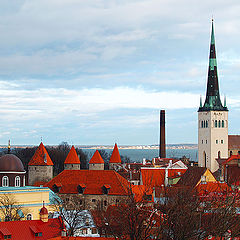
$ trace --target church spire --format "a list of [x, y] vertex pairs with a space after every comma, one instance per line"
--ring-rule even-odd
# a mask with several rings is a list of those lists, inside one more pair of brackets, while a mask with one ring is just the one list
[[208, 74], [207, 89], [205, 102], [202, 108], [200, 105], [198, 112], [205, 111], [209, 111], [213, 110], [220, 111], [228, 111], [227, 107], [222, 105], [220, 97], [218, 80], [217, 69], [216, 51], [215, 48], [215, 40], [214, 31], [213, 18], [212, 20], [212, 24], [211, 41], [210, 46], [209, 65]]

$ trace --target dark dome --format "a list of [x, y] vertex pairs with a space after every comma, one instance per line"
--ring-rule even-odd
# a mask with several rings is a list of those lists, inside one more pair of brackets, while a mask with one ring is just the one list
[[20, 159], [16, 156], [12, 154], [7, 154], [1, 157], [0, 158], [0, 172], [25, 172], [23, 165]]

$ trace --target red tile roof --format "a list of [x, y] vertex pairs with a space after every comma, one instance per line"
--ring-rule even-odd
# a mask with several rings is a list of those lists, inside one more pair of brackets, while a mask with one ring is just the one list
[[207, 168], [203, 167], [195, 167], [189, 166], [187, 170], [182, 176], [178, 182], [178, 185], [182, 185], [187, 186], [194, 188], [195, 188], [197, 184], [200, 180], [201, 178], [207, 170]]
[[[143, 185], [148, 186], [156, 187], [160, 187], [164, 185], [165, 181], [165, 177], [166, 171], [165, 173], [165, 168], [142, 168], [141, 171], [142, 181]], [[181, 168], [177, 169], [173, 168], [169, 168], [171, 169], [168, 169], [167, 177], [170, 178], [174, 176], [178, 175], [180, 176], [186, 172], [186, 169]]]
[[240, 135], [228, 135], [228, 149], [240, 149]]
[[161, 187], [160, 186], [164, 185], [165, 177], [165, 169], [151, 168], [142, 168], [141, 171], [142, 181], [143, 185], [148, 186], [156, 187], [157, 186]]
[[64, 164], [80, 164], [80, 161], [75, 149], [73, 145], [71, 148], [71, 149], [66, 158]]
[[231, 188], [224, 182], [225, 183], [219, 182], [209, 182], [205, 183], [200, 183], [196, 188], [197, 192], [200, 194], [217, 193], [230, 192], [231, 190]]
[[29, 165], [34, 165], [36, 166], [40, 165], [44, 165], [53, 166], [53, 163], [47, 151], [42, 142], [41, 142], [35, 153], [28, 164]]
[[90, 164], [100, 164], [104, 163], [104, 161], [101, 156], [98, 150], [96, 150], [89, 163]]
[[98, 195], [103, 194], [102, 186], [106, 185], [110, 185], [111, 187], [108, 194], [111, 195], [128, 195], [130, 185], [128, 181], [116, 172], [112, 170], [64, 170], [44, 186], [54, 189], [53, 185], [61, 185], [59, 193], [68, 193], [78, 194], [78, 186], [84, 184], [86, 187], [83, 194], [96, 194]]
[[117, 163], [121, 164], [121, 159], [117, 145], [118, 144], [115, 144], [111, 157], [109, 163]]
[[[132, 191], [134, 195], [134, 198], [136, 202], [141, 202], [143, 201], [152, 202], [154, 201], [153, 196], [153, 192], [152, 188], [144, 185], [133, 185], [132, 187]], [[149, 198], [146, 198], [146, 196], [149, 196]]]
[[[4, 235], [11, 235], [11, 239], [18, 240], [26, 240], [37, 239], [46, 240], [54, 237], [61, 236], [61, 230], [63, 225], [61, 218], [57, 218], [53, 219], [49, 219], [48, 222], [44, 222], [40, 220], [28, 220], [18, 221], [0, 222], [0, 239], [4, 239]], [[42, 236], [37, 237], [36, 238], [35, 233], [42, 233]]]

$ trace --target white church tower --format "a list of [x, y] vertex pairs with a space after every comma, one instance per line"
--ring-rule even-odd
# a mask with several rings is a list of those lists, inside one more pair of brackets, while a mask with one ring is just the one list
[[212, 28], [210, 50], [209, 63], [208, 76], [206, 97], [204, 105], [202, 107], [202, 102], [200, 98], [200, 106], [198, 112], [198, 165], [202, 167], [206, 167], [213, 172], [217, 171], [219, 167], [217, 160], [219, 158], [228, 158], [228, 110], [226, 106], [226, 101], [224, 101], [224, 106], [222, 105], [220, 97], [218, 80], [217, 71], [217, 66], [215, 46], [214, 29], [212, 20]]

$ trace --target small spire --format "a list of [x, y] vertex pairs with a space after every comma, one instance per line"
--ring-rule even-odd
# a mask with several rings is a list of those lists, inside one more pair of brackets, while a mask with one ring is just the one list
[[10, 142], [10, 138], [8, 141], [8, 154], [10, 154], [11, 149]]

